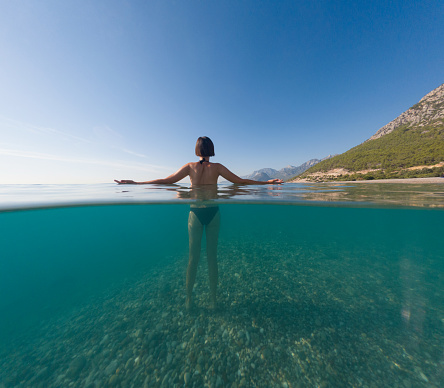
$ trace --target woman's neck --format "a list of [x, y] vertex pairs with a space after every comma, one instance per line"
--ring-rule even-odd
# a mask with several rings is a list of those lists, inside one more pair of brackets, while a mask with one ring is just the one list
[[210, 157], [207, 156], [203, 157], [201, 155], [200, 160], [201, 161], [209, 162], [210, 158]]

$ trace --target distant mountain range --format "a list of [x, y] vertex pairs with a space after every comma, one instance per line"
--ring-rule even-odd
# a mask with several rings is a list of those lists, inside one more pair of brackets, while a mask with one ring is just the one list
[[357, 146], [341, 154], [315, 164], [300, 175], [294, 174], [295, 180], [323, 181], [340, 180], [359, 180], [440, 176], [444, 176], [444, 83], [425, 96], [416, 104], [376, 132], [374, 136]]
[[306, 162], [299, 166], [292, 166], [290, 165], [279, 170], [277, 170], [270, 168], [265, 168], [255, 171], [251, 174], [243, 177], [243, 178], [255, 180], [260, 181], [265, 181], [276, 178], [284, 180], [284, 181], [294, 177], [295, 176], [301, 174], [311, 167], [322, 161], [333, 157], [333, 155], [329, 155], [322, 159], [312, 159]]

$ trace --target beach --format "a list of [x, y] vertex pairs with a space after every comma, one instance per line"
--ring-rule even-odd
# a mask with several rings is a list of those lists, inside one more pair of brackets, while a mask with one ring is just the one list
[[[415, 178], [393, 179], [367, 180], [345, 181], [332, 181], [326, 183], [390, 183], [409, 184], [435, 184], [444, 183], [444, 177], [428, 177], [424, 178]], [[305, 179], [299, 179], [301, 180], [296, 179], [289, 182], [290, 183], [313, 183], [312, 181]], [[321, 183], [325, 183], [327, 182], [323, 182]]]

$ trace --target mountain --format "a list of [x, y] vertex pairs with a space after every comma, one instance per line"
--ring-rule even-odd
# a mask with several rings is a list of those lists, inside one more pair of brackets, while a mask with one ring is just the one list
[[290, 165], [279, 170], [277, 170], [270, 168], [265, 168], [255, 171], [251, 174], [243, 177], [243, 178], [256, 180], [259, 181], [265, 181], [276, 178], [284, 180], [284, 181], [302, 173], [311, 167], [322, 161], [332, 157], [332, 154], [322, 159], [312, 159], [306, 162], [299, 166], [292, 166]]
[[344, 153], [319, 163], [309, 169], [300, 176], [295, 176], [296, 180], [303, 179], [313, 181], [346, 180], [401, 178], [435, 176], [442, 176], [444, 172], [444, 83], [425, 96], [416, 104], [379, 130], [368, 140]]
[[404, 125], [411, 128], [415, 127], [420, 128], [432, 124], [441, 122], [442, 124], [444, 117], [444, 84], [443, 84], [422, 98], [419, 102], [385, 126], [378, 130], [369, 140], [373, 140], [379, 138], [392, 132], [396, 129]]

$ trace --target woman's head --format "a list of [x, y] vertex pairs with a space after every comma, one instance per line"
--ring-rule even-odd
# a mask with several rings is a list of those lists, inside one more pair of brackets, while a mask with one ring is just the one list
[[199, 137], [197, 140], [195, 148], [195, 153], [197, 156], [206, 157], [214, 156], [215, 155], [214, 150], [214, 145], [210, 138], [209, 138], [205, 136], [203, 137]]

